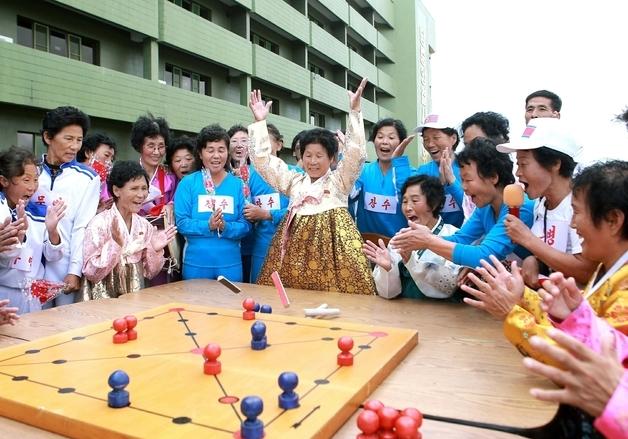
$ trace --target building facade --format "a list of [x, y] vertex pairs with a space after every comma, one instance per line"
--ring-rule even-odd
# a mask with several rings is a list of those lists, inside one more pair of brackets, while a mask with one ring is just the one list
[[[416, 126], [430, 107], [430, 57], [434, 50], [434, 27], [432, 18], [418, 0], [3, 0], [0, 8], [0, 149], [14, 144], [44, 151], [38, 132], [44, 111], [62, 105], [76, 105], [91, 116], [93, 131], [106, 131], [119, 145], [119, 159], [136, 157], [129, 145], [130, 127], [138, 116], [147, 112], [166, 117], [173, 131], [195, 133], [208, 124], [218, 123], [227, 128], [235, 123], [249, 124], [251, 117], [247, 105], [250, 89], [260, 88], [265, 98], [274, 100], [270, 121], [278, 126], [288, 146], [294, 134], [315, 125], [334, 130], [344, 128], [348, 102], [345, 89], [356, 87], [363, 75], [369, 78], [362, 109], [368, 127], [382, 117], [400, 117], [409, 128]], [[418, 158], [416, 142], [408, 152], [414, 163]]]

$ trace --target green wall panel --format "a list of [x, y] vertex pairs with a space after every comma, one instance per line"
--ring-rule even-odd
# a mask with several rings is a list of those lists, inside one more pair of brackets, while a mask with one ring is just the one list
[[165, 0], [159, 0], [162, 13], [160, 21], [160, 38], [163, 42], [224, 65], [250, 74], [252, 70], [251, 61], [251, 42], [223, 28]]
[[349, 62], [348, 47], [322, 28], [313, 22], [310, 22], [311, 30], [311, 46], [332, 60], [345, 67], [349, 67]]
[[395, 96], [395, 82], [392, 77], [380, 69], [377, 69], [378, 77], [378, 87], [390, 94], [390, 95]]
[[395, 52], [393, 43], [383, 34], [380, 32], [378, 32], [377, 37], [377, 49], [392, 61], [395, 61]]
[[319, 0], [319, 2], [331, 12], [339, 18], [345, 23], [349, 23], [349, 5], [345, 1], [339, 0]]
[[353, 29], [365, 39], [372, 45], [376, 47], [377, 45], [377, 30], [361, 15], [357, 11], [351, 7], [349, 7], [349, 26]]
[[157, 0], [55, 0], [55, 3], [66, 5], [94, 16], [111, 22], [124, 27], [156, 38], [158, 35], [158, 9]]
[[[393, 27], [395, 27], [395, 4], [390, 0], [366, 0], [373, 8], [387, 23]], [[400, 0], [403, 2], [407, 2], [409, 0]]]
[[253, 0], [253, 12], [276, 25], [284, 31], [304, 42], [309, 44], [309, 32], [308, 25], [309, 19], [301, 13], [282, 0]]
[[345, 112], [348, 111], [349, 103], [346, 90], [342, 87], [320, 76], [312, 74], [312, 99]]
[[361, 104], [361, 108], [363, 115], [364, 119], [372, 122], [376, 122], [379, 117], [379, 106], [374, 103], [368, 100], [363, 98]]
[[378, 71], [377, 67], [355, 52], [349, 49], [350, 70], [352, 71], [360, 77], [367, 77], [372, 84], [377, 85], [378, 77]]
[[258, 78], [308, 97], [310, 96], [310, 71], [276, 54], [257, 45], [253, 45], [253, 75]]

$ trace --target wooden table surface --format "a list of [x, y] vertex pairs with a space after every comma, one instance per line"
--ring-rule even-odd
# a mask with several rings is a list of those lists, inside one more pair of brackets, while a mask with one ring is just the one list
[[[503, 337], [501, 325], [487, 314], [462, 304], [401, 300], [386, 300], [381, 298], [287, 289], [292, 305], [288, 308], [283, 308], [273, 287], [242, 284], [243, 294], [235, 295], [215, 281], [195, 280], [154, 287], [116, 299], [91, 301], [24, 315], [16, 326], [0, 326], [0, 348], [28, 341], [86, 325], [112, 319], [170, 302], [182, 302], [240, 309], [242, 300], [249, 296], [260, 302], [272, 305], [274, 313], [303, 317], [303, 308], [312, 308], [324, 303], [342, 310], [340, 320], [377, 325], [416, 328], [419, 333], [419, 344], [374, 392], [372, 397], [396, 408], [415, 407], [428, 415], [522, 428], [538, 427], [550, 422], [557, 406], [537, 401], [529, 395], [529, 389], [534, 386], [549, 387], [547, 381], [527, 373], [523, 367], [520, 354]], [[516, 437], [506, 433], [436, 421], [427, 420], [421, 429], [424, 437], [453, 438]], [[23, 439], [58, 436], [0, 417], [0, 431], [13, 431]], [[356, 438], [355, 416], [336, 434], [337, 438]]]

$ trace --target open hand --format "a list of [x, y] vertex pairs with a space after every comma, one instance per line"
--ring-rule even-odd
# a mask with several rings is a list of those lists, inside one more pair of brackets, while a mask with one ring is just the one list
[[264, 102], [261, 96], [261, 90], [259, 89], [251, 91], [250, 95], [249, 106], [256, 122], [259, 121], [265, 120], [270, 112], [272, 101]]
[[363, 78], [358, 87], [356, 91], [354, 92], [348, 90], [347, 92], [350, 100], [350, 107], [351, 111], [359, 112], [361, 109], [361, 98], [365, 87], [368, 81], [367, 78]]
[[555, 272], [550, 275], [549, 279], [542, 282], [543, 288], [539, 289], [538, 293], [542, 299], [541, 308], [550, 315], [562, 320], [566, 318], [579, 306], [583, 299], [582, 294], [573, 277], [566, 279], [563, 274], [559, 272]]
[[400, 157], [404, 155], [407, 146], [413, 141], [416, 136], [416, 134], [412, 134], [401, 141], [397, 147], [395, 149], [392, 154], [392, 158]]
[[392, 267], [392, 263], [390, 255], [382, 239], [378, 239], [378, 245], [369, 240], [364, 243], [362, 247], [364, 253], [369, 260], [382, 268], [387, 271], [390, 271]]
[[153, 232], [151, 240], [151, 245], [154, 251], [157, 252], [165, 248], [171, 241], [175, 239], [177, 233], [177, 229], [174, 225], [166, 228], [166, 229], [158, 231], [156, 227], [153, 227]]

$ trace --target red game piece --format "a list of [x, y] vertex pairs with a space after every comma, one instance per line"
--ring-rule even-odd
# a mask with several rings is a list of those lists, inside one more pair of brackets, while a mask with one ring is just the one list
[[363, 432], [357, 436], [356, 439], [378, 439], [377, 431], [379, 430], [380, 422], [378, 414], [374, 411], [368, 409], [364, 409], [358, 416], [357, 420], [357, 424], [358, 428]]
[[417, 428], [418, 428], [422, 425], [423, 417], [422, 413], [417, 409], [415, 408], [407, 408], [402, 411], [402, 416], [408, 416], [413, 418], [417, 420], [418, 424]]
[[363, 405], [364, 409], [373, 411], [377, 413], [380, 409], [384, 407], [383, 403], [378, 400], [367, 400]]
[[128, 336], [126, 332], [128, 326], [127, 322], [124, 318], [120, 318], [113, 321], [113, 329], [117, 332], [113, 336], [113, 343], [117, 344], [126, 343], [128, 340]]
[[243, 319], [246, 320], [255, 320], [255, 311], [254, 313], [255, 301], [251, 298], [246, 298], [242, 303], [242, 305], [245, 311], [243, 313]]
[[397, 418], [395, 422], [395, 431], [397, 435], [398, 439], [417, 439], [418, 429], [419, 425], [417, 420], [409, 416], [402, 415]]
[[218, 344], [214, 343], [209, 343], [204, 349], [203, 354], [204, 359], [205, 357], [204, 369], [204, 373], [210, 375], [216, 375], [221, 373], [221, 362], [217, 360], [221, 353], [221, 348]]
[[127, 324], [127, 329], [126, 333], [128, 337], [128, 340], [136, 340], [138, 335], [137, 336], [137, 331], [134, 329], [137, 325], [138, 321], [136, 317], [132, 315], [128, 315], [123, 318], [126, 320]]
[[380, 422], [380, 428], [379, 435], [380, 439], [395, 439], [397, 438], [396, 434], [393, 429], [396, 421], [400, 414], [398, 410], [390, 407], [384, 407], [378, 411], [378, 414]]
[[354, 343], [352, 337], [344, 336], [339, 338], [338, 342], [338, 346], [341, 351], [337, 357], [337, 364], [340, 366], [353, 366], [353, 355], [350, 351], [353, 347]]

